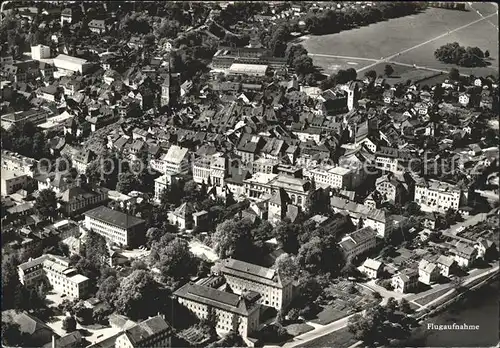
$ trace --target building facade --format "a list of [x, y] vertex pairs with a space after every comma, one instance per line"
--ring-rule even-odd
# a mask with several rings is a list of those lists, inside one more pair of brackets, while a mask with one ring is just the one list
[[428, 181], [421, 179], [415, 185], [415, 191], [414, 198], [415, 202], [419, 203], [424, 211], [435, 211], [444, 213], [450, 208], [458, 211], [462, 196], [461, 190], [455, 186], [438, 180], [428, 180]]
[[251, 333], [257, 330], [259, 326], [260, 305], [257, 303], [258, 294], [245, 294], [240, 296], [235, 294], [214, 289], [210, 287], [191, 283], [187, 283], [175, 292], [174, 296], [179, 304], [185, 307], [196, 315], [200, 319], [206, 319], [211, 310], [214, 312], [216, 319], [216, 330], [220, 333], [226, 333], [230, 331], [238, 332], [244, 339]]
[[143, 321], [123, 331], [123, 333], [116, 338], [114, 348], [123, 348], [156, 347], [167, 348], [172, 347], [172, 341], [173, 331], [170, 325], [165, 321], [164, 317], [158, 315]]
[[225, 278], [227, 282], [235, 294], [241, 294], [249, 290], [257, 292], [261, 295], [261, 303], [267, 306], [271, 306], [279, 310], [286, 307], [290, 302], [292, 298], [292, 282], [289, 280], [282, 279], [276, 270], [263, 267], [234, 259], [227, 259], [222, 261], [220, 272]]
[[85, 298], [88, 294], [88, 286], [89, 282], [87, 277], [77, 273], [76, 269], [70, 267], [69, 261], [59, 256], [49, 254], [45, 254], [38, 258], [33, 259], [18, 266], [18, 271], [20, 282], [24, 285], [31, 286], [39, 282], [44, 278], [48, 280], [54, 291], [60, 294], [64, 294], [77, 299]]
[[376, 247], [377, 242], [376, 238], [377, 234], [371, 227], [364, 227], [345, 236], [339, 243], [340, 248], [344, 254], [347, 263], [349, 262], [359, 255], [363, 254]]
[[88, 230], [92, 230], [106, 238], [107, 240], [122, 246], [135, 246], [139, 245], [143, 242], [145, 233], [145, 221], [136, 217], [108, 208], [104, 206], [100, 206], [89, 211], [85, 212], [85, 226]]

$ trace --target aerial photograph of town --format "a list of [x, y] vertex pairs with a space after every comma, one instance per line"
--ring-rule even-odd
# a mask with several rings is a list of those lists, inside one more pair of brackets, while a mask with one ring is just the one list
[[1, 272], [2, 347], [83, 348], [181, 348], [254, 347], [279, 348], [500, 347], [499, 60], [498, 4], [494, 2], [414, 1], [51, 1], [2, 1], [0, 10]]

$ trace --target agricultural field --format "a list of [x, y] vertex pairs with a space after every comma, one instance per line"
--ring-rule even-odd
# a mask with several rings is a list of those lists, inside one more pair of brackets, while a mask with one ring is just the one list
[[[481, 75], [498, 74], [498, 29], [498, 14], [494, 15], [496, 11], [496, 5], [492, 3], [473, 3], [474, 8], [467, 11], [458, 11], [434, 8], [428, 8], [422, 13], [377, 23], [368, 26], [327, 35], [302, 37], [300, 42], [310, 53], [315, 64], [321, 68], [326, 75], [341, 69], [346, 69], [352, 67], [362, 72], [373, 68], [382, 57], [397, 62], [447, 71], [455, 66], [437, 61], [434, 56], [435, 49], [444, 44], [455, 41], [464, 46], [476, 46], [491, 53], [490, 66], [482, 68], [460, 68], [461, 73]], [[482, 21], [483, 16], [493, 15]], [[474, 11], [479, 10], [480, 14]]]

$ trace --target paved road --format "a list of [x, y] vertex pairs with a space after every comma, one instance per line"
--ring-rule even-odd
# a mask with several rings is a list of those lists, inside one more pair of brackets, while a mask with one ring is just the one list
[[358, 73], [364, 70], [369, 69], [378, 64], [384, 62], [386, 62], [400, 55], [408, 52], [415, 49], [442, 38], [452, 33], [468, 27], [474, 24], [482, 21], [492, 17], [498, 14], [498, 10], [497, 12], [480, 18], [467, 24], [454, 29], [421, 43], [401, 51], [394, 54], [386, 57], [379, 60], [374, 63], [364, 67], [358, 70]]

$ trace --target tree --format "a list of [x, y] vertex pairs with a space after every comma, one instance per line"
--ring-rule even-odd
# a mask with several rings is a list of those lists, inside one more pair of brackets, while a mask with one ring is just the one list
[[21, 284], [19, 280], [19, 276], [17, 272], [17, 268], [19, 261], [16, 254], [4, 254], [2, 261], [2, 308], [7, 309], [12, 308], [16, 308], [20, 309], [22, 305], [20, 296], [20, 290]]
[[391, 76], [393, 74], [394, 70], [392, 66], [388, 64], [384, 66], [384, 72], [386, 76]]
[[364, 76], [369, 79], [373, 81], [377, 78], [377, 72], [374, 70], [370, 70], [366, 72]]
[[299, 247], [298, 237], [302, 232], [302, 226], [298, 224], [292, 224], [289, 219], [285, 219], [278, 224], [275, 229], [274, 234], [278, 242], [283, 249], [286, 253], [297, 254]]
[[104, 280], [100, 285], [98, 290], [95, 296], [102, 301], [105, 301], [113, 306], [117, 298], [117, 293], [121, 283], [117, 280], [116, 276], [110, 276]]
[[108, 264], [109, 258], [109, 253], [107, 243], [105, 238], [101, 235], [97, 233], [92, 230], [87, 232], [85, 247], [85, 256], [89, 261], [92, 264], [99, 268], [103, 266]]
[[307, 55], [300, 55], [295, 58], [293, 62], [293, 66], [295, 70], [296, 73], [303, 76], [310, 73], [314, 71], [314, 67], [313, 63], [312, 58]]
[[19, 324], [9, 321], [2, 321], [1, 335], [2, 339], [2, 345], [6, 347], [18, 347], [27, 346], [25, 339], [25, 335], [21, 332]]
[[314, 274], [321, 272], [339, 273], [343, 266], [343, 258], [336, 241], [332, 236], [327, 236], [321, 237], [317, 236], [312, 238], [307, 242], [301, 246], [298, 252], [297, 259], [300, 267]]
[[297, 45], [290, 45], [287, 50], [286, 55], [288, 62], [289, 65], [292, 65], [295, 59], [296, 58], [303, 55], [308, 55], [308, 51], [301, 45], [299, 44], [295, 44]]
[[117, 191], [126, 194], [132, 191], [136, 188], [138, 183], [137, 182], [136, 178], [133, 174], [129, 172], [124, 172], [126, 173], [120, 173], [118, 176], [118, 182], [116, 188]]
[[399, 309], [402, 313], [409, 314], [410, 314], [414, 313], [414, 309], [410, 306], [409, 301], [404, 298], [402, 298], [399, 303]]
[[216, 230], [212, 237], [212, 240], [215, 246], [216, 251], [221, 258], [233, 257], [234, 258], [242, 258], [249, 259], [249, 248], [252, 244], [251, 231], [251, 226], [252, 224], [249, 219], [242, 219], [240, 220], [227, 220], [217, 226]]
[[298, 276], [300, 270], [299, 269], [296, 258], [295, 256], [288, 254], [282, 254], [276, 259], [273, 268], [277, 270], [281, 277], [288, 279], [292, 279]]
[[146, 318], [149, 315], [155, 315], [158, 311], [159, 293], [159, 289], [158, 285], [149, 272], [142, 270], [135, 270], [128, 276], [121, 280], [117, 293], [117, 298], [115, 302], [115, 306], [118, 312], [129, 317], [134, 320]]
[[460, 74], [458, 69], [454, 68], [452, 68], [449, 73], [448, 75], [449, 79], [453, 80], [454, 81], [458, 81], [460, 78]]
[[421, 209], [419, 204], [413, 201], [409, 201], [403, 208], [403, 214], [405, 217], [416, 216], [420, 214], [420, 209]]
[[57, 213], [57, 201], [56, 197], [55, 192], [49, 189], [45, 189], [40, 191], [38, 196], [36, 199], [34, 207], [37, 212], [41, 215], [52, 220], [56, 217]]
[[76, 330], [77, 324], [76, 319], [72, 316], [68, 316], [64, 318], [62, 324], [62, 328], [67, 332], [72, 332]]
[[188, 243], [184, 240], [177, 238], [172, 241], [162, 250], [160, 252], [158, 265], [160, 270], [165, 278], [171, 277], [175, 280], [185, 279], [196, 271], [194, 256], [189, 249]]
[[287, 314], [288, 320], [293, 321], [291, 322], [296, 322], [299, 318], [299, 310], [296, 308], [290, 308]]
[[487, 58], [491, 57], [490, 56], [490, 54], [489, 50], [486, 50], [484, 53], [484, 57]]

